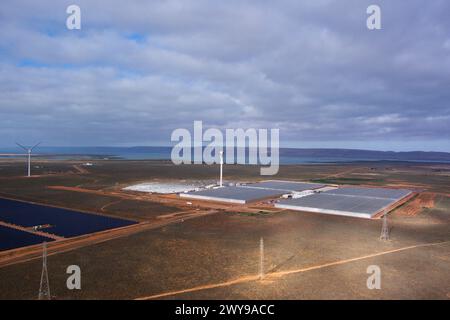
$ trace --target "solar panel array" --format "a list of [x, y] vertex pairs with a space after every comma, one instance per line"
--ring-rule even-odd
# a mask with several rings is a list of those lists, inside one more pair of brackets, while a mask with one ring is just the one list
[[350, 187], [341, 188], [327, 191], [325, 193], [329, 194], [338, 195], [356, 196], [365, 197], [372, 197], [377, 198], [390, 199], [395, 200], [400, 199], [411, 193], [411, 190], [401, 189], [397, 189], [375, 188], [362, 188]]
[[243, 186], [231, 186], [214, 189], [202, 190], [201, 191], [184, 193], [180, 194], [181, 197], [205, 200], [239, 203], [245, 203], [259, 200], [271, 197], [277, 197], [283, 194], [296, 191], [301, 191], [315, 189], [325, 186], [318, 184], [312, 184], [300, 182], [278, 181], [273, 180], [250, 184]]
[[402, 189], [370, 188], [341, 188], [327, 191], [300, 198], [281, 201], [275, 205], [276, 207], [304, 211], [318, 212], [323, 213], [352, 216], [359, 217], [370, 218], [379, 212], [391, 206], [411, 193], [411, 191]]
[[326, 186], [322, 184], [309, 183], [299, 182], [287, 181], [273, 180], [269, 180], [265, 181], [246, 185], [245, 187], [257, 188], [268, 189], [279, 190], [287, 192], [301, 191], [317, 189]]

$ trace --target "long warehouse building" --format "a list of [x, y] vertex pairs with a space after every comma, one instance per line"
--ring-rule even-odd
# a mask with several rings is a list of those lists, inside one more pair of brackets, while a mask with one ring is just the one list
[[263, 200], [269, 198], [275, 198], [287, 193], [298, 192], [308, 190], [312, 190], [324, 187], [324, 185], [320, 184], [300, 182], [295, 182], [275, 180], [270, 180], [261, 182], [238, 186], [228, 186], [219, 188], [203, 190], [195, 192], [180, 193], [180, 197], [193, 199], [241, 204]]
[[372, 188], [348, 187], [344, 187], [338, 189], [317, 193], [297, 199], [281, 200], [274, 207], [299, 211], [313, 212], [364, 218], [372, 218], [378, 214], [392, 209], [401, 203], [401, 201], [411, 195], [413, 191], [402, 189]]

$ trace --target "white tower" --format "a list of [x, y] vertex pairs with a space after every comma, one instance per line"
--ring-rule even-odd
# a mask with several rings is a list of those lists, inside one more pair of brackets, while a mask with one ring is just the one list
[[31, 175], [31, 156], [33, 149], [37, 147], [40, 143], [37, 144], [30, 148], [27, 148], [18, 143], [16, 143], [16, 144], [27, 152], [28, 156], [28, 169], [27, 176], [30, 177]]
[[222, 187], [223, 185], [223, 151], [221, 151], [219, 152], [220, 156], [220, 175], [219, 186]]

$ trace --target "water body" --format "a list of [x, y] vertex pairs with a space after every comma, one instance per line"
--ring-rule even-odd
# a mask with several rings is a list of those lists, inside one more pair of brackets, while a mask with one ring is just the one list
[[73, 237], [125, 226], [136, 224], [136, 222], [122, 219], [86, 213], [65, 209], [51, 207], [43, 205], [32, 204], [24, 202], [6, 199], [0, 199], [0, 220], [12, 224], [18, 225], [24, 227], [29, 227], [41, 225], [51, 225], [47, 228], [41, 229], [41, 231], [64, 237]]
[[[279, 158], [281, 164], [298, 164], [343, 163], [367, 161], [400, 161], [413, 162], [436, 163], [450, 163], [450, 153], [444, 152], [398, 152], [342, 149], [307, 149], [281, 148]], [[170, 160], [172, 147], [47, 147], [43, 146], [36, 149], [36, 156], [52, 159], [106, 159], [129, 160]], [[0, 157], [23, 157], [22, 149], [14, 148], [0, 148]]]
[[39, 244], [43, 242], [47, 242], [54, 241], [53, 239], [40, 236], [23, 231], [10, 228], [0, 225], [0, 251], [12, 249], [32, 245]]

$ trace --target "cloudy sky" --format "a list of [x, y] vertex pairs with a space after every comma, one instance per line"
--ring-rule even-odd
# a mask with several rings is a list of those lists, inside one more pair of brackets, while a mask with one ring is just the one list
[[[7, 147], [18, 141], [27, 144], [41, 141], [50, 146], [105, 146], [170, 145], [170, 133], [177, 128], [192, 128], [194, 120], [202, 120], [206, 127], [231, 128], [280, 128], [281, 145], [293, 147], [330, 147], [387, 150], [423, 150], [450, 151], [450, 2], [446, 0], [371, 0], [213, 1], [195, 0], [103, 1], [85, 0], [43, 0], [37, 1], [7, 0], [0, 3], [0, 146]], [[382, 30], [368, 31], [366, 9], [371, 4], [378, 4], [382, 11]], [[81, 7], [82, 30], [68, 30], [66, 7], [75, 3]]]

